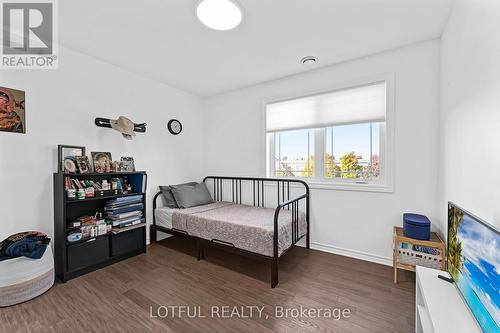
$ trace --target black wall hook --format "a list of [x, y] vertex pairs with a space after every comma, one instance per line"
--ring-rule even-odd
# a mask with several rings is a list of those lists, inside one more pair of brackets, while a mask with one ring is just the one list
[[[112, 128], [110, 124], [110, 119], [104, 118], [95, 118], [95, 125], [99, 127], [108, 128]], [[144, 123], [138, 124], [134, 123], [134, 132], [146, 133], [146, 123]]]

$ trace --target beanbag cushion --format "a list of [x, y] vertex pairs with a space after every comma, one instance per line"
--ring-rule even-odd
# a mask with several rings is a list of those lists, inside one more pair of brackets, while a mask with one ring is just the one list
[[54, 261], [51, 247], [48, 247], [40, 259], [32, 259], [23, 256], [7, 260], [0, 261], [0, 307], [8, 306], [24, 302], [34, 298], [46, 292], [54, 283]]

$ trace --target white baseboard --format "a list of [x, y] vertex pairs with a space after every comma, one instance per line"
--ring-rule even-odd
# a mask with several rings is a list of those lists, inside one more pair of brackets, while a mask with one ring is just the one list
[[311, 248], [317, 250], [335, 254], [354, 258], [388, 266], [392, 266], [393, 262], [392, 258], [377, 255], [355, 250], [343, 248], [326, 244], [319, 243], [315, 242], [311, 242]]

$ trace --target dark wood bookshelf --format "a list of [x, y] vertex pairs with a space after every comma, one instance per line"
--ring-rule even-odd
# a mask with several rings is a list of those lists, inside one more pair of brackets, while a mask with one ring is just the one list
[[[91, 216], [98, 212], [104, 212], [104, 208], [108, 200], [137, 195], [142, 195], [142, 217], [146, 222], [146, 202], [147, 174], [143, 171], [136, 172], [96, 173], [54, 173], [54, 243], [56, 276], [64, 282], [127, 258], [146, 252], [146, 227], [145, 223], [139, 227], [128, 230], [115, 234], [111, 232], [106, 234], [92, 237], [73, 242], [66, 241], [68, 233], [79, 228], [77, 227], [70, 227], [70, 223], [74, 221], [79, 217], [87, 215]], [[95, 181], [101, 181], [105, 179], [120, 178], [127, 178], [127, 182], [132, 185], [132, 192], [125, 194], [117, 194], [93, 197], [84, 199], [67, 199], [64, 181], [66, 177], [75, 178], [86, 178]]]

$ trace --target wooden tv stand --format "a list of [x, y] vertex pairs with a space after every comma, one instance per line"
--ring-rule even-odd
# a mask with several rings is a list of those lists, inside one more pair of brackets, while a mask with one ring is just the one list
[[456, 286], [453, 284], [438, 278], [439, 274], [449, 277], [448, 273], [439, 270], [418, 266], [416, 268], [416, 322], [415, 331], [418, 333], [480, 333], [481, 331], [476, 321], [459, 292]]

